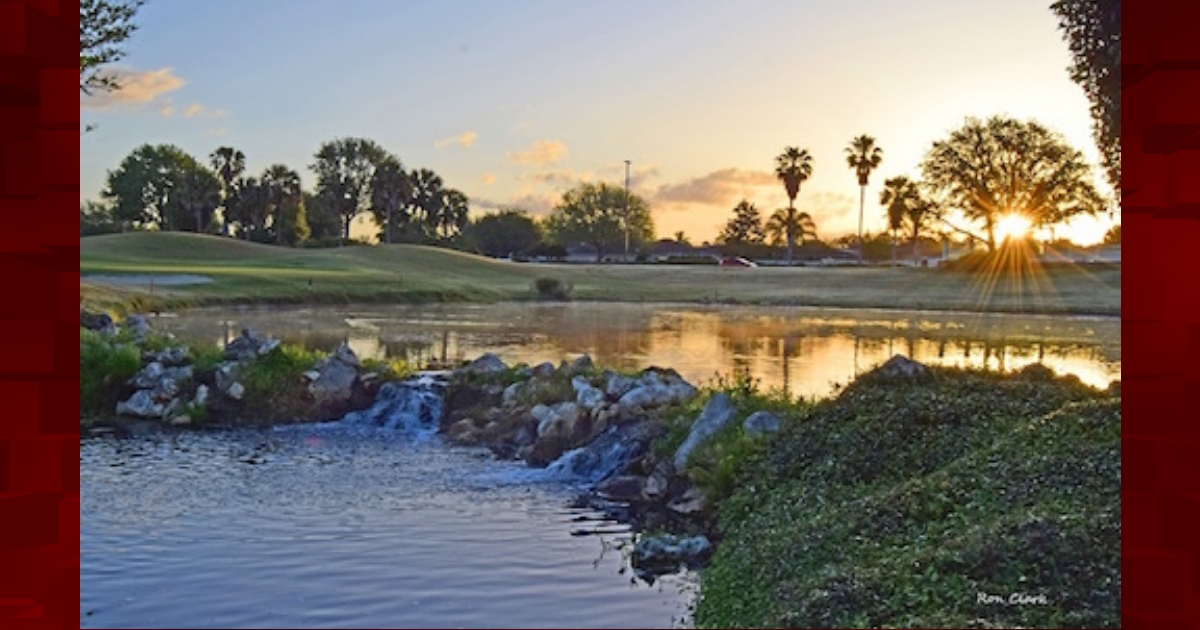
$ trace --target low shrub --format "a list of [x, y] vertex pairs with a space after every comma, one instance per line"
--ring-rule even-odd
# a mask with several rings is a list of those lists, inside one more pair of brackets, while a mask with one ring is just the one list
[[105, 416], [113, 414], [124, 383], [134, 376], [141, 367], [141, 353], [137, 346], [109, 339], [95, 332], [80, 328], [80, 407], [81, 417]]
[[292, 418], [303, 408], [304, 382], [303, 373], [310, 370], [322, 357], [320, 353], [295, 346], [281, 344], [266, 354], [245, 365], [239, 375], [239, 380], [245, 388], [244, 398], [248, 414], [268, 420]]
[[533, 287], [540, 299], [544, 299], [565, 301], [570, 299], [570, 295], [573, 290], [573, 285], [554, 278], [543, 277], [536, 279], [533, 283]]

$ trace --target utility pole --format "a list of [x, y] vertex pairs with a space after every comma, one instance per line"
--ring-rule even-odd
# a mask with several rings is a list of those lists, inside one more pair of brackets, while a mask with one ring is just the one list
[[625, 160], [625, 188], [624, 211], [624, 262], [628, 263], [629, 247], [629, 214], [630, 192], [630, 170], [631, 160]]

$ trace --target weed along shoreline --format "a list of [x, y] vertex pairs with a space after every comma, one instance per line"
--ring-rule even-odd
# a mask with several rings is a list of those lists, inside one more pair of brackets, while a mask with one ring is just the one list
[[509, 365], [491, 353], [449, 370], [421, 373], [402, 363], [361, 359], [344, 344], [327, 354], [303, 350], [249, 329], [224, 346], [186, 346], [152, 329], [146, 316], [130, 315], [118, 324], [107, 315], [85, 310], [81, 316], [81, 433], [98, 437], [334, 421], [433, 437], [450, 444], [486, 448], [494, 458], [523, 461], [543, 478], [566, 480], [587, 489], [579, 501], [631, 524], [637, 535], [629, 559], [634, 572], [648, 582], [687, 565], [703, 575], [691, 620], [699, 627], [794, 626], [1116, 627], [1120, 619], [1120, 382], [1099, 390], [1035, 364], [1010, 374], [925, 366], [897, 355], [825, 400], [798, 399], [745, 378], [726, 378], [699, 388], [667, 366], [625, 372], [594, 364], [588, 355], [565, 357], [559, 364]]

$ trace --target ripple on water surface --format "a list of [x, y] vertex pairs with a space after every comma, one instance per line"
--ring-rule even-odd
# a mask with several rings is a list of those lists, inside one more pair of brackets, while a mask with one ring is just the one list
[[577, 489], [559, 482], [525, 483], [521, 464], [494, 461], [484, 452], [446, 447], [435, 441], [421, 444], [382, 431], [328, 426], [290, 426], [287, 430], [184, 433], [124, 440], [90, 439], [81, 442], [81, 612], [84, 626], [281, 627], [668, 627], [685, 618], [696, 576], [687, 574], [661, 580], [652, 587], [631, 580], [616, 546], [629, 535], [571, 536], [577, 518], [600, 519], [600, 514], [567, 507]]

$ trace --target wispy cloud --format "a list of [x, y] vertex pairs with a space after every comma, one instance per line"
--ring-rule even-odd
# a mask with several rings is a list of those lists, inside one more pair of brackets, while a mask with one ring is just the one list
[[561, 199], [560, 195], [549, 193], [538, 193], [530, 192], [514, 195], [505, 201], [483, 198], [472, 198], [471, 203], [473, 208], [484, 210], [515, 209], [523, 210], [534, 216], [548, 216], [554, 207]]
[[183, 87], [186, 83], [183, 79], [173, 74], [173, 68], [162, 68], [157, 70], [139, 71], [120, 69], [112, 71], [122, 88], [109, 92], [98, 92], [92, 95], [80, 95], [80, 107], [90, 109], [103, 109], [125, 105], [140, 105], [154, 102], [159, 96]]
[[438, 148], [443, 148], [455, 144], [464, 148], [469, 148], [474, 144], [478, 136], [477, 132], [471, 131], [466, 131], [458, 135], [438, 140], [433, 144]]
[[515, 163], [538, 166], [543, 166], [556, 163], [563, 159], [568, 153], [566, 145], [558, 140], [537, 140], [525, 151], [512, 152], [508, 154], [509, 159]]
[[494, 184], [497, 179], [496, 173], [486, 172], [480, 177], [480, 181], [483, 185], [488, 186]]
[[688, 204], [711, 205], [733, 205], [743, 197], [752, 199], [762, 194], [761, 188], [779, 185], [774, 175], [765, 171], [751, 171], [734, 168], [728, 168], [712, 172], [706, 175], [679, 183], [665, 184], [657, 188], [650, 197], [653, 204], [657, 206], [677, 207]]
[[206, 132], [206, 135], [213, 137], [224, 137], [228, 135], [229, 131], [227, 128], [214, 128], [216, 129], [211, 129]]

